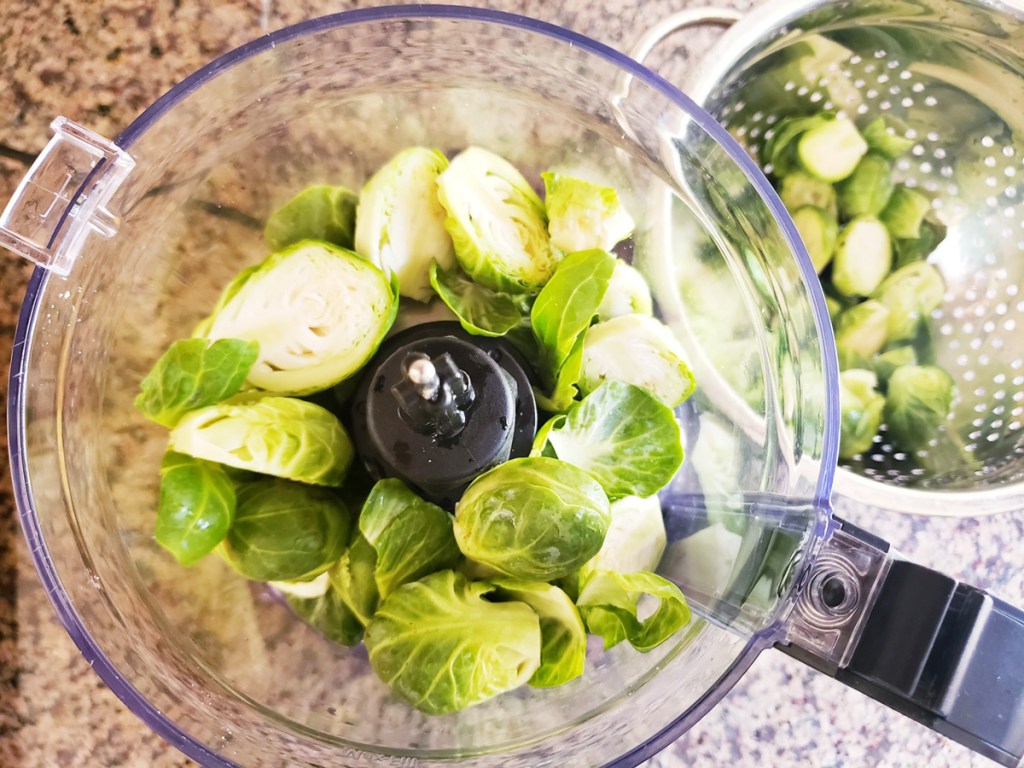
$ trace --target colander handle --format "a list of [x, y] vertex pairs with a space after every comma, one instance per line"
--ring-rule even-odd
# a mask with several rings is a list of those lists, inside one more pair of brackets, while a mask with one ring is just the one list
[[898, 558], [884, 541], [838, 519], [839, 528], [824, 545], [798, 595], [794, 619], [781, 650], [936, 731], [1007, 767], [1024, 765], [1024, 612], [978, 589], [927, 568]]
[[629, 56], [641, 64], [654, 48], [664, 39], [677, 32], [687, 28], [703, 26], [730, 26], [742, 18], [742, 14], [734, 9], [722, 7], [706, 6], [682, 10], [659, 21], [644, 33], [629, 51]]

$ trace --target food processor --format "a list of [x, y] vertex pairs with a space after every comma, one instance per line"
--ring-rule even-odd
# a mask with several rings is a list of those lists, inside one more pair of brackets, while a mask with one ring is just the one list
[[[0, 243], [38, 262], [18, 326], [10, 392], [12, 474], [29, 548], [62, 622], [102, 679], [154, 730], [202, 765], [634, 766], [669, 744], [720, 700], [761, 651], [774, 645], [1007, 766], [1024, 756], [1020, 714], [1022, 613], [983, 592], [898, 558], [885, 542], [833, 516], [830, 503], [838, 440], [837, 366], [829, 322], [814, 270], [781, 203], [744, 149], [690, 99], [636, 62], [582, 36], [533, 20], [485, 10], [440, 6], [394, 6], [315, 19], [261, 38], [211, 63], [161, 98], [113, 142], [59, 118], [53, 138], [0, 219]], [[699, 392], [676, 413], [688, 443], [686, 464], [661, 497], [669, 545], [658, 571], [684, 589], [696, 618], [673, 639], [647, 654], [590, 647], [586, 676], [559, 688], [514, 692], [456, 714], [428, 717], [391, 696], [369, 667], [364, 649], [333, 645], [305, 625], [276, 597], [211, 557], [185, 571], [154, 543], [152, 530], [164, 436], [131, 408], [140, 381], [169, 342], [187, 335], [235, 273], [264, 257], [260, 228], [269, 213], [307, 184], [332, 183], [356, 188], [394, 152], [416, 144], [452, 152], [476, 144], [511, 159], [533, 181], [546, 168], [595, 173], [613, 183], [637, 221], [630, 259], [652, 285], [658, 316], [673, 329], [692, 361]]]

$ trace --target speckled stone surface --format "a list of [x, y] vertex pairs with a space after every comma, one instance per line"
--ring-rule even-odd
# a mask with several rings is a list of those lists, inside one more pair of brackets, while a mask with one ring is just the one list
[[[0, 202], [8, 198], [25, 169], [24, 161], [45, 144], [49, 120], [61, 114], [112, 137], [163, 91], [210, 59], [260, 34], [306, 18], [374, 3], [259, 0], [5, 0], [0, 8]], [[152, 733], [105, 687], [81, 656], [57, 620], [36, 575], [18, 525], [6, 455], [0, 473], [0, 767], [9, 768], [112, 766], [168, 768], [195, 765]], [[764, 653], [724, 701], [697, 726], [648, 764], [659, 768], [734, 766], [857, 768], [864, 766], [959, 768], [992, 764], [775, 651]], [[913, 519], [882, 513], [850, 512], [855, 521], [890, 539], [910, 557], [1024, 605], [1024, 512], [992, 519]], [[688, 4], [682, 1], [589, 3], [583, 0], [494, 0], [488, 5], [554, 21], [624, 49], [658, 18]], [[6, 393], [8, 367], [18, 310], [31, 270], [26, 263], [0, 252], [0, 393]], [[676, 63], [666, 75], [681, 76], [687, 61], [673, 48]], [[709, 39], [704, 34], [687, 43], [696, 52]], [[6, 430], [0, 438], [0, 453], [6, 453]]]

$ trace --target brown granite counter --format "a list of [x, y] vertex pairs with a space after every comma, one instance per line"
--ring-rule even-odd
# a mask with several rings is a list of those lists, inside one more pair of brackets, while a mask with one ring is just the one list
[[[210, 59], [262, 33], [308, 17], [376, 3], [316, 0], [5, 0], [0, 8], [0, 202], [6, 201], [30, 160], [48, 138], [47, 125], [55, 115], [64, 115], [107, 136], [114, 136], [163, 91]], [[59, 623], [38, 580], [19, 528], [5, 452], [5, 430], [0, 437], [0, 658], [0, 767], [11, 768], [102, 766], [173, 768], [193, 764], [153, 734], [108, 690], [81, 656]], [[993, 765], [777, 652], [767, 652], [714, 712], [650, 764], [659, 768], [733, 766], [860, 768], [866, 766], [950, 768]], [[857, 518], [918, 560], [987, 588], [1014, 602], [1024, 603], [1024, 569], [1012, 565], [1024, 562], [1024, 513], [986, 520], [914, 520], [878, 513]], [[555, 21], [624, 49], [655, 19], [688, 3], [683, 0], [594, 3], [579, 0], [492, 0], [488, 5]], [[7, 372], [17, 314], [32, 267], [6, 252], [0, 252], [0, 395], [7, 392]]]

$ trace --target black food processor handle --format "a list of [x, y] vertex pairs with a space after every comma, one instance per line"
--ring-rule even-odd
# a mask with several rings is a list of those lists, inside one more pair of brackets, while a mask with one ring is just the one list
[[788, 654], [1004, 766], [1021, 766], [1024, 759], [1024, 611], [938, 572], [904, 560], [893, 553], [887, 543], [846, 522], [837, 520], [839, 527], [826, 542], [801, 587], [786, 641], [777, 646]]

